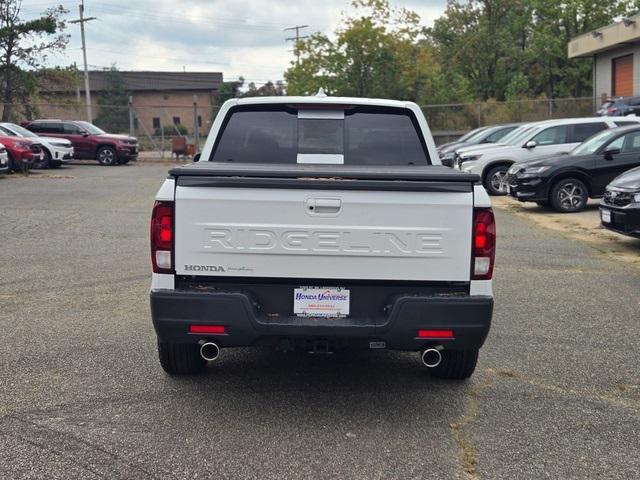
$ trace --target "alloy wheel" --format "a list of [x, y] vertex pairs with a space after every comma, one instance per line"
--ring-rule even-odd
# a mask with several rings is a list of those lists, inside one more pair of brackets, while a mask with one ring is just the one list
[[581, 186], [577, 185], [573, 183], [566, 183], [558, 192], [558, 197], [560, 205], [563, 209], [568, 210], [575, 209], [579, 207], [583, 201], [584, 197], [584, 192]]
[[504, 194], [507, 193], [507, 171], [497, 171], [491, 176], [490, 183], [493, 189], [496, 191]]
[[107, 148], [103, 148], [99, 153], [99, 162], [105, 165], [110, 165], [114, 164], [115, 160], [115, 155], [113, 151], [111, 149]]

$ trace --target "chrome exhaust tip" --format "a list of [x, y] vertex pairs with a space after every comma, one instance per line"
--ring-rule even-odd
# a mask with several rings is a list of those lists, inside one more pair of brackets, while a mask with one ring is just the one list
[[428, 368], [435, 368], [440, 364], [442, 360], [442, 356], [440, 350], [436, 348], [427, 348], [422, 352], [421, 357], [422, 363]]
[[220, 348], [216, 343], [210, 342], [206, 342], [201, 345], [200, 350], [200, 354], [202, 358], [206, 361], [212, 361], [216, 360], [219, 356], [220, 352]]

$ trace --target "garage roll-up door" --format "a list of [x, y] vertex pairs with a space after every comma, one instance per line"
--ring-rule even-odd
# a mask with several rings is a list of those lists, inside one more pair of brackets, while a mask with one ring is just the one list
[[620, 57], [612, 60], [612, 74], [613, 96], [620, 96], [624, 97], [633, 95], [633, 54]]

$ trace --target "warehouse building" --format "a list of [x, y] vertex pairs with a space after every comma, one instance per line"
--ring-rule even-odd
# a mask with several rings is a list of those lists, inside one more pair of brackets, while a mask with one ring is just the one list
[[633, 96], [640, 95], [640, 14], [638, 14], [574, 38], [570, 42], [568, 46], [568, 58], [593, 57], [593, 90], [594, 96], [598, 101], [601, 97], [616, 96]]
[[[152, 133], [158, 128], [181, 124], [192, 134], [197, 121], [201, 133], [206, 133], [210, 127], [214, 112], [217, 107], [217, 95], [223, 80], [222, 72], [163, 72], [141, 71], [89, 71], [92, 111], [94, 119], [99, 113], [98, 97], [113, 87], [114, 73], [126, 91], [131, 97], [134, 114], [134, 131], [139, 134]], [[86, 120], [84, 83], [73, 92], [49, 91], [49, 104], [40, 105], [40, 116], [51, 118]], [[127, 106], [122, 106], [122, 114], [128, 118], [129, 110]], [[194, 114], [194, 101], [197, 102], [197, 113]], [[166, 132], [169, 136], [175, 132]]]

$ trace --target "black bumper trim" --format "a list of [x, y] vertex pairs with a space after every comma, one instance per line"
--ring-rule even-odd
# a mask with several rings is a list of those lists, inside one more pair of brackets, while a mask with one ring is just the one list
[[640, 208], [622, 208], [614, 206], [601, 202], [600, 206], [600, 210], [605, 209], [610, 211], [612, 216], [612, 223], [607, 223], [601, 222], [603, 227], [611, 231], [636, 238], [640, 238]]
[[[440, 343], [451, 349], [464, 349], [481, 348], [488, 334], [493, 310], [493, 298], [488, 296], [431, 296], [397, 295], [386, 314], [380, 317], [350, 317], [337, 319], [309, 318], [284, 315], [265, 315], [246, 293], [238, 292], [199, 292], [179, 290], [152, 290], [150, 295], [152, 319], [156, 333], [161, 341], [177, 343], [196, 343], [204, 338], [215, 338], [222, 347], [236, 347], [266, 344], [275, 344], [284, 339], [295, 341], [301, 338], [324, 338], [366, 347], [370, 341], [383, 341], [389, 349], [417, 351], [429, 344]], [[226, 334], [208, 336], [188, 334], [189, 324], [208, 324], [225, 325]], [[455, 339], [432, 340], [416, 338], [419, 329], [453, 329]]]
[[508, 175], [507, 180], [510, 189], [509, 196], [522, 202], [528, 202], [547, 201], [549, 193], [548, 188], [548, 182], [544, 181], [538, 177], [528, 177], [520, 178], [513, 175]]

